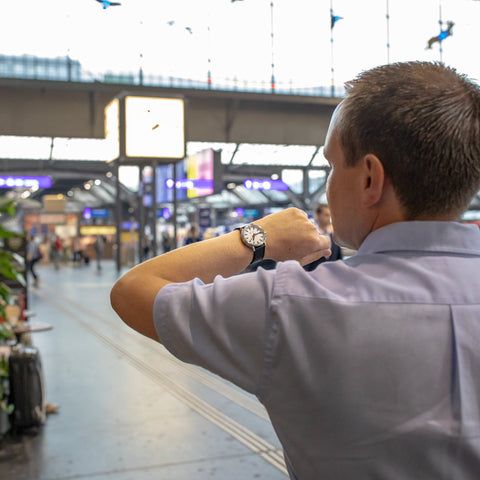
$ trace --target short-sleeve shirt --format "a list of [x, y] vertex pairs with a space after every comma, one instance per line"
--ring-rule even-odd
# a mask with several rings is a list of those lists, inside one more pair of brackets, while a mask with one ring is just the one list
[[212, 284], [204, 284], [198, 280], [165, 286], [157, 295], [154, 306], [154, 321], [160, 340], [171, 353], [182, 360], [204, 367], [256, 395], [266, 408], [283, 447], [289, 471], [299, 479], [399, 479], [471, 480], [480, 478], [480, 231], [477, 226], [450, 222], [399, 222], [376, 230], [366, 238], [357, 254], [347, 260], [321, 264], [316, 270], [307, 273], [296, 261], [280, 262], [275, 270], [262, 270], [227, 278], [217, 277]]

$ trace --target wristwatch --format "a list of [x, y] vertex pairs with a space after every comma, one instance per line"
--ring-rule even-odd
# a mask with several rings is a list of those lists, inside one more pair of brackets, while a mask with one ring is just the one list
[[262, 260], [264, 258], [266, 243], [266, 234], [264, 230], [259, 226], [253, 223], [251, 223], [240, 227], [238, 227], [234, 230], [239, 230], [240, 232], [242, 242], [253, 250], [253, 258], [251, 262], [252, 263]]

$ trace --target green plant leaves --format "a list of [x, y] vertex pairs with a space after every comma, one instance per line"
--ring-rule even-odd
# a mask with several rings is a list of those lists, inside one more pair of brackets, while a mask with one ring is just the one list
[[0, 199], [0, 213], [4, 213], [10, 216], [14, 216], [15, 212], [15, 202], [9, 198], [3, 197], [1, 198]]
[[[10, 325], [4, 322], [0, 324], [0, 339], [7, 339], [5, 340], [11, 339], [14, 337], [14, 333]], [[1, 371], [0, 373], [0, 379], [1, 377]]]
[[9, 391], [8, 388], [8, 383], [9, 373], [8, 364], [4, 356], [0, 356], [0, 410], [4, 411], [8, 414], [12, 413], [14, 409], [14, 404], [7, 404], [7, 399]]
[[[6, 398], [2, 400], [0, 400], [0, 409], [3, 410], [9, 415], [13, 412], [14, 408], [14, 405], [12, 404], [7, 404]], [[1, 395], [1, 391], [0, 393]]]
[[[24, 261], [22, 257], [16, 253], [5, 251], [3, 239], [8, 239], [17, 236], [24, 235], [13, 232], [7, 230], [0, 225], [0, 277], [16, 281], [22, 286], [26, 285], [25, 277], [17, 266], [22, 266]], [[5, 318], [5, 307], [11, 299], [11, 290], [4, 282], [0, 282], [0, 317]], [[0, 217], [4, 214], [10, 216], [15, 216], [15, 202], [5, 197], [0, 197]], [[11, 336], [1, 336], [8, 335], [4, 332], [0, 331], [0, 338], [11, 338]]]
[[23, 276], [15, 266], [15, 257], [11, 253], [0, 250], [0, 274], [6, 277], [19, 282], [23, 285], [25, 284], [25, 280], [24, 280]]
[[4, 227], [0, 226], [0, 237], [5, 238], [11, 238], [15, 236], [18, 236], [18, 233], [12, 232], [3, 228]]

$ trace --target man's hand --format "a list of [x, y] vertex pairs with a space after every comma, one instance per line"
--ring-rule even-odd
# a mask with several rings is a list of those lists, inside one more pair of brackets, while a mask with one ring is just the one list
[[306, 213], [296, 208], [290, 208], [271, 215], [254, 222], [263, 228], [266, 233], [266, 249], [265, 258], [273, 259], [277, 261], [296, 260], [305, 265], [323, 256], [328, 257], [331, 253], [330, 248], [331, 244], [329, 235], [325, 236], [320, 234], [314, 224], [308, 218]]

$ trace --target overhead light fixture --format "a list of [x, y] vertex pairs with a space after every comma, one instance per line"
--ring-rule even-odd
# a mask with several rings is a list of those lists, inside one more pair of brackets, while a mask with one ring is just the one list
[[246, 179], [244, 182], [244, 187], [249, 190], [280, 190], [285, 191], [289, 189], [287, 184], [281, 180], [261, 179]]
[[185, 189], [204, 188], [213, 188], [213, 180], [209, 179], [177, 179], [175, 183], [173, 179], [170, 178], [165, 180], [165, 185], [167, 189], [173, 189], [175, 185], [177, 189], [183, 190]]

